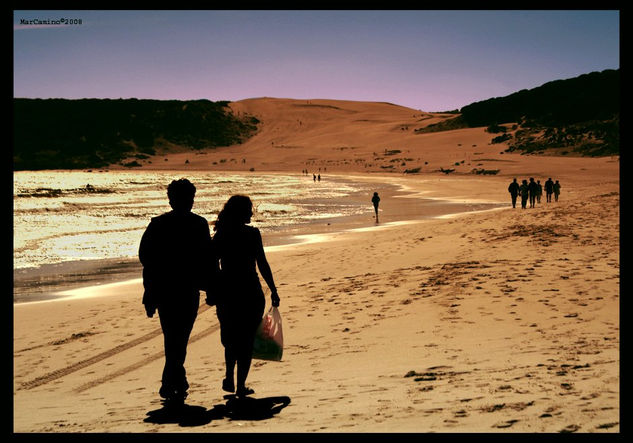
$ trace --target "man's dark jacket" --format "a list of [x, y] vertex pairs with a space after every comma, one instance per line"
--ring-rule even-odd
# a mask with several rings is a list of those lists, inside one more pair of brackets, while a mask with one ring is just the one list
[[143, 266], [143, 282], [145, 290], [143, 301], [145, 305], [157, 307], [165, 303], [174, 302], [180, 297], [190, 295], [199, 295], [199, 290], [207, 291], [214, 276], [217, 265], [214, 261], [209, 226], [206, 219], [191, 212], [171, 211], [152, 219], [142, 237], [139, 249], [139, 258]]

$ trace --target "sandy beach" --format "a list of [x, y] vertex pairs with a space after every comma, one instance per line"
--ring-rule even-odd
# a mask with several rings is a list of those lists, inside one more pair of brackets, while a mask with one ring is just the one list
[[[256, 393], [247, 401], [235, 402], [221, 390], [224, 365], [215, 308], [202, 304], [189, 345], [186, 367], [191, 386], [185, 409], [176, 415], [162, 408], [158, 392], [163, 362], [161, 329], [157, 318], [148, 319], [141, 304], [142, 286], [140, 279], [75, 289], [63, 300], [15, 304], [13, 320], [14, 432], [151, 433], [315, 433], [403, 432], [470, 433], [542, 432], [615, 433], [620, 432], [620, 157], [589, 158], [503, 153], [503, 145], [490, 145], [492, 135], [479, 128], [424, 134], [414, 134], [414, 129], [444, 117], [387, 104], [314, 100], [259, 99], [232, 103], [235, 112], [253, 113], [263, 122], [261, 132], [244, 144], [195, 154], [186, 152], [156, 156], [143, 164], [142, 169], [215, 170], [236, 170], [280, 173], [321, 172], [324, 180], [333, 174], [402, 185], [411, 195], [382, 199], [379, 225], [369, 213], [364, 227], [329, 229], [316, 223], [300, 235], [326, 232], [315, 240], [285, 247], [269, 246], [267, 254], [281, 297], [285, 347], [282, 362], [254, 361], [248, 381]], [[501, 209], [423, 220], [397, 213], [412, 208], [402, 201], [417, 196], [464, 203], [494, 202], [507, 204]], [[544, 196], [534, 209], [511, 208], [507, 187], [513, 177], [561, 180], [560, 201], [547, 203]], [[407, 165], [388, 173], [392, 151], [397, 149]], [[470, 173], [475, 168], [500, 170], [491, 176]], [[405, 174], [402, 169], [420, 167], [419, 174]], [[455, 168], [452, 174], [440, 173], [439, 168]]]

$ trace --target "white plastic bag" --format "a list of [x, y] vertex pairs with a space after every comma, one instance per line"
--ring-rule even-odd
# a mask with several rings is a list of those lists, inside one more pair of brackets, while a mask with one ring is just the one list
[[282, 323], [281, 316], [277, 307], [271, 307], [269, 311], [264, 315], [256, 333], [253, 350], [253, 359], [280, 361], [283, 353], [283, 342]]

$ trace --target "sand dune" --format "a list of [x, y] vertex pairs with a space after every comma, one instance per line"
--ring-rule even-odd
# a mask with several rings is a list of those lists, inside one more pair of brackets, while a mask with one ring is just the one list
[[[231, 103], [232, 110], [239, 115], [248, 114], [261, 120], [259, 132], [243, 144], [196, 153], [186, 152], [169, 155], [166, 162], [164, 156], [158, 155], [143, 162], [145, 166], [162, 169], [185, 168], [189, 169], [234, 170], [301, 171], [306, 168], [311, 172], [325, 171], [334, 172], [362, 171], [367, 172], [403, 171], [408, 168], [420, 167], [427, 172], [443, 167], [447, 168], [457, 161], [463, 161], [460, 142], [466, 140], [472, 145], [485, 146], [492, 137], [482, 129], [473, 130], [469, 129], [456, 133], [415, 134], [415, 130], [454, 116], [450, 114], [428, 113], [387, 103], [357, 102], [330, 100], [299, 100], [263, 98], [246, 100]], [[498, 153], [498, 146], [479, 151], [488, 154]], [[407, 168], [401, 166], [407, 162]], [[452, 151], [448, 156], [446, 150]]]
[[[270, 250], [268, 256], [282, 300], [285, 346], [283, 362], [255, 362], [249, 380], [256, 393], [250, 401], [239, 404], [222, 396], [223, 360], [214, 309], [202, 305], [190, 344], [186, 367], [191, 385], [188, 407], [180, 416], [162, 411], [157, 392], [162, 366], [162, 339], [157, 318], [146, 319], [140, 302], [142, 291], [138, 281], [117, 285], [94, 297], [14, 306], [14, 432], [619, 432], [620, 428], [619, 158], [571, 158], [502, 154], [502, 145], [488, 145], [492, 137], [481, 128], [417, 135], [413, 129], [446, 117], [391, 105], [327, 100], [252, 99], [231, 104], [235, 111], [251, 113], [263, 122], [260, 133], [244, 144], [199, 154], [183, 153], [155, 157], [144, 168], [244, 170], [298, 173], [305, 168], [327, 174], [363, 175], [373, 180], [397, 182], [427, 197], [507, 202], [506, 209], [364, 230], [334, 233], [326, 241]], [[560, 202], [538, 204], [535, 209], [512, 209], [506, 187], [513, 176], [558, 179], [563, 185]], [[400, 150], [407, 167], [421, 167], [421, 174], [388, 173], [379, 166], [391, 163], [383, 150]], [[396, 198], [380, 203], [384, 214], [401, 209]], [[501, 169], [497, 175], [484, 176], [469, 174], [472, 168]], [[457, 169], [452, 175], [436, 172], [440, 167]], [[376, 226], [368, 213], [366, 227]]]
[[[507, 147], [505, 143], [491, 144], [494, 134], [486, 132], [484, 128], [471, 128], [429, 133], [416, 133], [415, 130], [454, 117], [451, 113], [431, 113], [386, 103], [327, 100], [304, 100], [265, 98], [259, 98], [233, 102], [229, 105], [235, 113], [253, 115], [261, 121], [259, 132], [243, 144], [194, 152], [190, 151], [154, 156], [141, 162], [144, 169], [218, 170], [268, 172], [273, 171], [299, 173], [304, 170], [321, 174], [382, 173], [401, 175], [407, 170], [419, 169], [418, 173], [407, 175], [417, 179], [448, 176], [479, 178], [472, 170], [498, 170], [497, 176], [512, 177], [557, 177], [562, 181], [575, 180], [598, 185], [619, 169], [619, 158], [585, 158], [565, 156], [524, 155], [504, 152]], [[497, 198], [505, 199], [507, 186], [496, 193]], [[441, 169], [455, 169], [450, 175], [440, 173]], [[113, 165], [111, 169], [123, 169], [121, 165]]]

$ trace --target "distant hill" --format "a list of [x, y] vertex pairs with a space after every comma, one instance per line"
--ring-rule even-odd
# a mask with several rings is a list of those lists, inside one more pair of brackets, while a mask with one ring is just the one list
[[[490, 99], [473, 103], [462, 108], [458, 117], [424, 129], [418, 132], [429, 132], [454, 129], [461, 127], [489, 127], [490, 132], [503, 134], [494, 138], [492, 142], [508, 142], [510, 151], [538, 152], [553, 148], [567, 148], [585, 155], [607, 155], [619, 153], [620, 75], [619, 69], [586, 74], [570, 79], [553, 81], [529, 90], [523, 90], [504, 97]], [[503, 123], [516, 123], [515, 132], [511, 134]]]
[[562, 126], [592, 120], [607, 120], [618, 114], [620, 105], [620, 70], [606, 70], [601, 72], [595, 72], [564, 80], [555, 80], [530, 90], [522, 90], [502, 98], [494, 98], [470, 104], [460, 110], [462, 116], [469, 126], [486, 126], [497, 123], [523, 122], [532, 125]]
[[[359, 147], [366, 136], [372, 139], [366, 143], [394, 144], [407, 135], [470, 128], [486, 127], [493, 144], [504, 143], [507, 152], [568, 154], [600, 156], [619, 154], [620, 70], [604, 70], [565, 80], [556, 80], [530, 90], [523, 90], [507, 96], [476, 102], [462, 108], [458, 114], [433, 114], [387, 104], [320, 100], [289, 102], [279, 99], [271, 100], [263, 115], [249, 110], [254, 100], [236, 102], [197, 100], [193, 101], [118, 99], [14, 99], [13, 170], [98, 168], [110, 165], [138, 166], [151, 155], [205, 149], [245, 143], [256, 133], [267, 135], [258, 139], [257, 149], [267, 146], [277, 149], [312, 149], [330, 136], [335, 138], [338, 147]], [[353, 119], [343, 124], [342, 115]], [[267, 123], [259, 122], [264, 114]]]
[[57, 99], [32, 99], [14, 98], [14, 133], [13, 156], [15, 170], [36, 169], [69, 169], [106, 166], [131, 157], [143, 158], [155, 153], [157, 149], [179, 147], [193, 150], [241, 143], [256, 131], [258, 119], [247, 116], [237, 117], [229, 109], [228, 102], [196, 101], [118, 99], [81, 99], [77, 100]]

